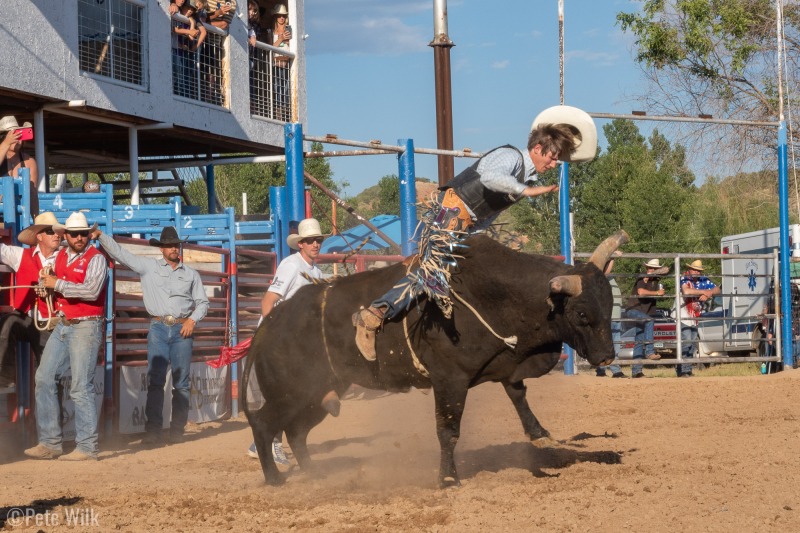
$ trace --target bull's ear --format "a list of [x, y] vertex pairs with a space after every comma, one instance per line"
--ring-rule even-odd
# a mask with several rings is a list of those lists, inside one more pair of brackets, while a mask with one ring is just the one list
[[576, 296], [582, 293], [582, 281], [580, 275], [567, 275], [565, 276], [556, 276], [550, 280], [550, 289], [552, 293], [563, 294], [570, 296]]

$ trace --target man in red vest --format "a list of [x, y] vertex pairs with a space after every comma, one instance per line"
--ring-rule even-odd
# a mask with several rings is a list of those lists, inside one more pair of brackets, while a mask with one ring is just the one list
[[[97, 410], [95, 402], [94, 379], [99, 349], [104, 331], [104, 313], [107, 284], [107, 259], [88, 241], [91, 231], [83, 213], [73, 212], [64, 224], [53, 224], [53, 230], [65, 236], [68, 247], [56, 254], [55, 275], [42, 276], [42, 285], [56, 292], [55, 311], [59, 319], [47, 343], [35, 378], [36, 419], [39, 444], [25, 451], [26, 455], [39, 459], [56, 459], [75, 461], [96, 460], [98, 455]], [[70, 394], [75, 406], [76, 449], [68, 455], [62, 455], [61, 411], [58, 399], [58, 382], [67, 370], [71, 370]]]
[[[18, 236], [18, 241], [30, 247], [10, 246], [0, 243], [0, 262], [8, 266], [16, 272], [11, 304], [14, 310], [0, 318], [0, 389], [13, 388], [16, 380], [16, 348], [18, 342], [28, 342], [38, 364], [51, 332], [41, 322], [47, 320], [49, 315], [46, 301], [36, 296], [33, 286], [38, 284], [40, 272], [45, 265], [53, 267], [61, 238], [53, 231], [53, 225], [58, 222], [53, 213], [47, 212], [39, 215], [34, 219], [34, 224], [24, 229]], [[38, 316], [34, 316], [34, 307], [38, 307]], [[37, 328], [36, 320], [40, 320], [41, 330]]]

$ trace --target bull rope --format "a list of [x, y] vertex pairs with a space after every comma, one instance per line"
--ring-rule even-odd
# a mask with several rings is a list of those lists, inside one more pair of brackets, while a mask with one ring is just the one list
[[494, 330], [483, 318], [474, 307], [473, 307], [455, 292], [451, 286], [450, 290], [450, 294], [469, 309], [487, 329], [491, 333], [497, 338], [503, 341], [509, 348], [515, 349], [518, 341], [518, 337], [514, 335], [506, 337], [503, 337], [494, 331]]
[[405, 313], [402, 321], [405, 338], [411, 354], [413, 363], [418, 372], [423, 376], [427, 378], [430, 376], [426, 368], [421, 362], [412, 346], [410, 336], [408, 331], [407, 320], [408, 313]]
[[341, 384], [342, 380], [334, 368], [329, 349], [327, 339], [325, 328], [325, 311], [328, 291], [332, 286], [331, 284], [327, 284], [323, 291], [322, 300], [320, 309], [321, 313], [321, 333], [326, 356], [331, 370], [334, 376]]
[[[478, 311], [459, 295], [450, 287], [450, 294], [471, 311], [486, 328], [491, 333], [497, 338], [505, 343], [510, 349], [515, 349], [518, 341], [518, 337], [514, 335], [506, 337], [497, 334], [494, 330], [485, 320]], [[407, 324], [407, 319], [408, 313], [404, 314], [402, 322], [406, 341], [411, 353], [413, 363], [418, 372], [425, 377], [430, 377], [426, 368], [419, 359], [412, 345]]]
[[[37, 298], [34, 304], [34, 324], [37, 330], [42, 331], [52, 330], [51, 325], [54, 319], [53, 294], [52, 290], [47, 290], [45, 300], [47, 304], [48, 314], [47, 320], [40, 325], [38, 307], [39, 303]], [[38, 285], [13, 285], [11, 286], [0, 287], [0, 290], [8, 290], [20, 288], [31, 288], [38, 291], [43, 288]]]

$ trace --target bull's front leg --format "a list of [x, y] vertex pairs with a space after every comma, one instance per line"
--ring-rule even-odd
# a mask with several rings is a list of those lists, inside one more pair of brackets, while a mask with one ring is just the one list
[[454, 459], [454, 450], [460, 435], [460, 426], [467, 394], [467, 384], [450, 383], [446, 384], [434, 385], [436, 412], [437, 435], [440, 445], [440, 462], [439, 483], [440, 489], [460, 485], [460, 480], [458, 476]]
[[503, 379], [502, 384], [506, 392], [517, 412], [525, 432], [528, 437], [533, 441], [548, 442], [550, 441], [550, 434], [540, 423], [533, 413], [529, 406], [526, 396], [527, 389], [522, 381], [512, 382]]

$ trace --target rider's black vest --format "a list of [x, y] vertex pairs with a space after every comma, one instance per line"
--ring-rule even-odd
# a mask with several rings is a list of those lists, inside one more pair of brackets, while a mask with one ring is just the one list
[[[466, 169], [441, 188], [443, 190], [450, 188], [454, 189], [456, 193], [472, 212], [480, 223], [514, 204], [520, 198], [515, 195], [493, 191], [485, 187], [481, 182], [477, 167], [481, 160], [480, 159], [471, 166]], [[525, 169], [524, 164], [515, 177], [519, 183], [525, 184]], [[487, 153], [483, 157], [500, 148], [512, 148], [516, 150], [522, 155], [520, 151], [511, 145], [507, 145], [495, 149]]]

